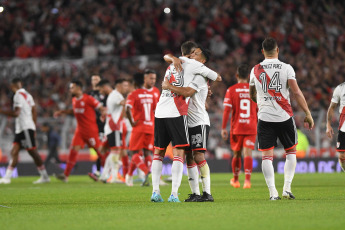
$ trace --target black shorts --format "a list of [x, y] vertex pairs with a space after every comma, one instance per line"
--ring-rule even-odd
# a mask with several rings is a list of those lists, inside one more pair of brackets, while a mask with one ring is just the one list
[[259, 119], [257, 128], [258, 144], [258, 149], [261, 151], [266, 151], [272, 149], [277, 146], [277, 137], [284, 147], [285, 151], [291, 149], [297, 145], [298, 140], [297, 135], [297, 131], [295, 123], [293, 117], [292, 117], [287, 120], [283, 122], [268, 122], [260, 120]]
[[28, 150], [31, 150], [36, 148], [35, 137], [35, 131], [30, 129], [20, 132], [22, 133], [15, 134], [14, 143], [14, 144], [16, 143], [20, 145], [22, 149], [23, 148], [24, 148]]
[[173, 118], [155, 118], [154, 137], [154, 148], [161, 150], [164, 150], [168, 146], [171, 141], [173, 148], [180, 147], [186, 147], [190, 146], [189, 141], [187, 118], [187, 115], [177, 117]]
[[341, 152], [345, 152], [345, 132], [343, 132], [339, 130], [337, 141], [337, 151]]
[[118, 148], [122, 147], [123, 144], [122, 139], [122, 132], [118, 131], [113, 131], [113, 132], [107, 135], [107, 142], [109, 147], [112, 148]]
[[207, 149], [207, 144], [210, 127], [209, 125], [201, 125], [189, 128], [188, 129], [189, 135], [190, 147], [185, 150], [189, 150], [201, 152], [205, 152]]

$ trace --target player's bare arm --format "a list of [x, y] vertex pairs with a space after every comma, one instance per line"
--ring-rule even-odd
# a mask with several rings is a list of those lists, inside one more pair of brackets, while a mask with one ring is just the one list
[[327, 118], [326, 131], [326, 135], [330, 138], [332, 138], [334, 134], [333, 128], [332, 128], [331, 124], [334, 116], [334, 112], [338, 104], [333, 102], [332, 101], [328, 109], [327, 114]]
[[20, 107], [15, 107], [14, 110], [5, 111], [1, 109], [0, 110], [0, 114], [1, 114], [12, 117], [18, 117], [20, 113]]
[[249, 91], [251, 100], [255, 102], [256, 104], [257, 102], [257, 92], [254, 84], [252, 87], [250, 84]]
[[37, 124], [37, 111], [36, 106], [32, 106], [32, 118], [35, 124], [36, 126]]
[[183, 70], [182, 65], [183, 61], [176, 57], [171, 54], [166, 54], [164, 57], [164, 59], [167, 63], [172, 64], [174, 65], [175, 69], [179, 72], [181, 72]]
[[126, 106], [126, 112], [127, 118], [128, 118], [130, 123], [132, 127], [135, 127], [137, 125], [138, 121], [134, 121], [133, 114], [132, 116], [131, 108], [130, 106]]
[[73, 109], [67, 109], [65, 110], [59, 110], [54, 112], [54, 117], [58, 117], [64, 114], [69, 115], [73, 115], [74, 113], [73, 114]]
[[298, 85], [296, 81], [297, 80], [289, 79], [288, 82], [288, 84], [298, 104], [302, 109], [305, 113], [305, 117], [304, 121], [305, 125], [306, 128], [311, 129], [314, 127], [314, 122], [307, 104], [305, 98]]
[[190, 87], [178, 87], [171, 85], [167, 79], [166, 77], [162, 83], [162, 89], [169, 90], [179, 95], [181, 95], [185, 97], [191, 97], [196, 91], [196, 90]]

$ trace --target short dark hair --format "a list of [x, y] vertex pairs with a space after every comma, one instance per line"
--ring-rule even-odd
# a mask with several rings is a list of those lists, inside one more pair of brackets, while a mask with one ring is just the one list
[[22, 83], [22, 80], [20, 78], [16, 77], [15, 79], [14, 77], [11, 81], [12, 84]]
[[136, 87], [141, 87], [141, 84], [142, 86], [144, 82], [144, 78], [142, 73], [137, 72], [137, 74], [136, 72], [133, 76], [133, 80]]
[[270, 52], [274, 50], [277, 46], [277, 43], [275, 39], [271, 37], [268, 37], [263, 41], [262, 46], [263, 50], [266, 52]]
[[75, 84], [75, 85], [80, 87], [81, 89], [83, 86], [83, 85], [81, 81], [77, 79], [74, 79], [70, 82], [74, 84]]
[[199, 46], [201, 47], [199, 47], [202, 52], [202, 54], [204, 57], [206, 61], [205, 63], [207, 63], [209, 60], [211, 55], [211, 51], [207, 49], [204, 49], [206, 48]]
[[239, 76], [239, 78], [243, 79], [247, 79], [248, 75], [248, 72], [249, 68], [247, 64], [240, 64], [237, 69], [237, 72]]
[[149, 74], [156, 74], [156, 71], [152, 69], [145, 69], [144, 71], [144, 75]]
[[120, 84], [124, 82], [129, 82], [130, 84], [130, 80], [122, 78], [118, 79], [115, 81], [115, 86], [118, 84]]
[[197, 48], [198, 47], [197, 43], [196, 43], [192, 41], [188, 41], [184, 42], [181, 46], [181, 51], [182, 55], [187, 55], [191, 54], [193, 48]]
[[110, 84], [109, 80], [105, 79], [100, 80], [97, 84], [98, 87], [101, 87], [106, 85], [110, 85]]

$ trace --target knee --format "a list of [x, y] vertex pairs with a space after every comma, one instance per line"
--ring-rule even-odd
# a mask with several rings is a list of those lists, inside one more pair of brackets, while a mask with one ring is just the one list
[[199, 163], [205, 160], [205, 158], [204, 153], [200, 152], [194, 152], [193, 154], [195, 162], [198, 163]]

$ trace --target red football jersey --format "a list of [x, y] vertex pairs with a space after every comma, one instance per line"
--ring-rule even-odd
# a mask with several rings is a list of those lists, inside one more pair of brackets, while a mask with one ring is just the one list
[[249, 83], [238, 83], [228, 88], [224, 100], [224, 107], [227, 106], [231, 107], [231, 121], [230, 132], [235, 135], [253, 135], [257, 133], [257, 104], [250, 99], [249, 90]]
[[147, 90], [150, 92], [152, 92], [157, 102], [159, 101], [160, 94], [160, 90], [156, 87], [155, 86], [150, 89]]
[[153, 90], [149, 90], [142, 88], [135, 90], [128, 95], [126, 103], [126, 106], [128, 106], [132, 109], [132, 113], [134, 121], [138, 121], [137, 126], [133, 127], [133, 131], [148, 133], [153, 134], [154, 132], [154, 112], [156, 108], [157, 100]]
[[79, 99], [73, 97], [72, 102], [74, 115], [77, 121], [77, 129], [82, 132], [93, 132], [97, 131], [98, 133], [98, 128], [96, 120], [95, 110], [94, 109], [98, 107], [100, 103], [100, 102], [93, 97], [87, 94], [83, 94], [83, 96]]

